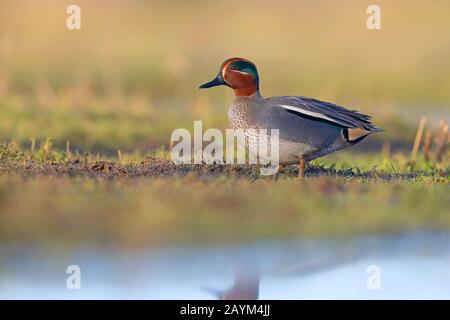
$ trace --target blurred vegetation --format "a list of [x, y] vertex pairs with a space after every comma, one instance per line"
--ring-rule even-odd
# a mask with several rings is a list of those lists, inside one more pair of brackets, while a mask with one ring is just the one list
[[440, 118], [449, 119], [450, 84], [450, 39], [446, 31], [450, 25], [447, 13], [450, 9], [449, 1], [438, 0], [426, 6], [419, 1], [379, 1], [382, 11], [382, 31], [369, 31], [366, 27], [366, 8], [372, 2], [352, 0], [344, 4], [333, 1], [266, 1], [262, 4], [257, 0], [219, 2], [197, 1], [109, 1], [78, 1], [82, 16], [82, 30], [72, 31], [65, 28], [66, 3], [46, 0], [2, 1], [0, 7], [0, 137], [28, 147], [32, 138], [39, 142], [51, 137], [55, 145], [64, 148], [67, 140], [81, 152], [102, 152], [113, 154], [119, 149], [123, 151], [144, 151], [167, 144], [172, 129], [182, 127], [190, 128], [194, 119], [202, 119], [205, 127], [225, 128], [228, 105], [233, 97], [229, 89], [222, 88], [200, 91], [196, 87], [214, 76], [223, 60], [232, 56], [241, 56], [251, 59], [257, 64], [262, 81], [261, 90], [265, 96], [289, 94], [311, 96], [353, 107], [373, 116], [375, 123], [387, 131], [381, 135], [374, 135], [373, 140], [403, 140], [413, 136], [419, 117], [423, 114], [436, 123]]
[[[175, 173], [165, 177], [139, 175], [137, 168], [147, 164], [122, 159], [121, 164], [108, 162], [109, 169], [101, 167], [98, 175], [86, 175], [83, 168], [98, 168], [103, 162], [91, 155], [79, 158], [54, 149], [49, 145], [43, 145], [32, 152], [20, 152], [11, 145], [3, 145], [0, 149], [0, 240], [4, 243], [67, 246], [115, 245], [135, 249], [146, 246], [174, 245], [184, 243], [219, 243], [297, 237], [347, 237], [361, 234], [398, 232], [419, 229], [450, 230], [450, 218], [448, 214], [450, 183], [448, 162], [425, 161], [421, 155], [414, 164], [405, 157], [382, 155], [377, 156], [361, 155], [356, 158], [341, 158], [341, 166], [334, 172], [335, 163], [319, 159], [311, 165], [314, 170], [322, 170], [323, 174], [299, 180], [294, 171], [295, 167], [287, 167], [278, 177], [238, 178], [225, 174], [199, 176], [193, 173]], [[161, 150], [154, 154], [161, 159], [169, 158], [167, 151]], [[76, 170], [72, 163], [86, 163]], [[366, 175], [353, 175], [369, 169]], [[352, 160], [359, 167], [349, 167]], [[119, 173], [112, 176], [107, 173], [115, 171]], [[66, 165], [70, 170], [61, 170]]]
[[218, 243], [296, 237], [346, 237], [359, 234], [388, 233], [419, 229], [450, 230], [450, 218], [448, 210], [450, 202], [448, 185], [435, 184], [432, 178], [424, 178], [414, 182], [348, 181], [342, 178], [328, 177], [311, 178], [301, 182], [294, 179], [248, 181], [225, 178], [210, 180], [199, 179], [195, 177], [143, 179], [101, 179], [43, 176], [30, 178], [14, 175], [0, 176], [0, 198], [1, 210], [0, 239], [3, 243], [75, 246], [112, 245], [132, 248], [187, 243]]

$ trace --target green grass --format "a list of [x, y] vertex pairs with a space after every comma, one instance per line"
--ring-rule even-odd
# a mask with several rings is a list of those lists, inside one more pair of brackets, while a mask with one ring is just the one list
[[[65, 153], [48, 147], [45, 161], [43, 149], [36, 149], [34, 153], [17, 151], [12, 145], [3, 145], [0, 154], [0, 208], [1, 214], [0, 241], [7, 243], [57, 244], [64, 246], [114, 245], [132, 248], [187, 243], [225, 243], [263, 239], [280, 239], [294, 237], [348, 237], [360, 234], [389, 233], [420, 229], [450, 230], [450, 218], [448, 214], [450, 184], [448, 164], [436, 164], [417, 161], [420, 170], [413, 169], [410, 164], [393, 169], [389, 166], [369, 169], [371, 174], [365, 177], [353, 177], [339, 173], [300, 180], [291, 174], [283, 174], [278, 178], [240, 179], [225, 175], [214, 176], [174, 175], [165, 178], [121, 175], [113, 178], [48, 173], [33, 175], [33, 166], [62, 166], [72, 162], [77, 156], [72, 154], [67, 160]], [[363, 156], [352, 160], [368, 166], [379, 161], [376, 157]], [[387, 181], [380, 176], [393, 173], [394, 179]], [[88, 157], [80, 160], [93, 164], [97, 159]], [[342, 162], [334, 165], [349, 170], [348, 165]], [[28, 167], [29, 173], [15, 169]], [[413, 173], [410, 177], [394, 175]], [[160, 152], [160, 157], [168, 157], [164, 152]], [[352, 171], [364, 170], [353, 166]], [[322, 159], [322, 165], [331, 166]]]

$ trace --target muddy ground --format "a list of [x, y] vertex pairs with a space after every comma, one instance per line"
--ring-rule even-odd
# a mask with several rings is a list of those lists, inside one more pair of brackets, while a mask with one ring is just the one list
[[[199, 177], [217, 177], [224, 176], [234, 178], [240, 178], [254, 180], [262, 178], [259, 173], [259, 167], [246, 165], [209, 165], [205, 164], [197, 165], [175, 165], [171, 160], [156, 158], [146, 158], [143, 162], [127, 163], [126, 164], [102, 161], [88, 162], [78, 159], [62, 162], [45, 162], [29, 160], [21, 164], [13, 164], [4, 163], [0, 164], [0, 172], [7, 173], [14, 173], [26, 176], [48, 175], [57, 176], [75, 176], [113, 178], [130, 177], [165, 177], [193, 175]], [[399, 179], [414, 179], [419, 175], [427, 175], [423, 172], [395, 174], [387, 173], [376, 170], [364, 171], [357, 169], [338, 169], [330, 167], [325, 167], [313, 165], [307, 165], [306, 172], [306, 176], [312, 177], [317, 176], [334, 176], [350, 178], [392, 180]], [[280, 170], [278, 177], [294, 177], [298, 176], [298, 166], [287, 166]], [[442, 176], [448, 175], [448, 172], [442, 171]]]

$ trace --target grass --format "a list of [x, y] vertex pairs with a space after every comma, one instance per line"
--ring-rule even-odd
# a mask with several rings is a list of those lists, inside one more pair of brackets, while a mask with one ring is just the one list
[[[295, 173], [296, 167], [288, 168], [278, 179], [258, 177], [251, 168], [223, 170], [214, 173], [214, 166], [190, 166], [168, 170], [167, 154], [161, 153], [159, 158], [148, 158], [143, 161], [125, 161], [121, 163], [98, 161], [89, 157], [80, 159], [73, 155], [67, 160], [65, 153], [48, 147], [46, 161], [41, 148], [31, 152], [20, 152], [10, 145], [3, 145], [0, 154], [0, 202], [1, 214], [0, 240], [4, 243], [29, 243], [45, 245], [57, 243], [62, 246], [114, 245], [130, 248], [186, 243], [221, 243], [295, 237], [347, 237], [359, 234], [388, 233], [419, 229], [450, 230], [450, 219], [447, 213], [449, 204], [449, 164], [434, 164], [419, 160], [420, 170], [412, 169], [411, 165], [371, 169], [360, 174], [360, 169], [344, 165], [338, 169], [323, 162], [309, 166], [307, 179], [299, 181]], [[354, 161], [365, 163], [363, 158]]]

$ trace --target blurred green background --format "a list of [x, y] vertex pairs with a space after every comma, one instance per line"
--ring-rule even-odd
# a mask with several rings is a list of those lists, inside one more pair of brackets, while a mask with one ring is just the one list
[[1, 1], [0, 6], [0, 105], [2, 113], [0, 135], [29, 147], [31, 137], [39, 141], [51, 136], [57, 146], [64, 146], [67, 139], [80, 150], [115, 154], [117, 149], [124, 151], [147, 150], [168, 143], [171, 131], [179, 127], [191, 128], [193, 119], [202, 119], [205, 127], [225, 128], [228, 103], [232, 100], [232, 91], [222, 88], [206, 91], [197, 90], [198, 85], [215, 75], [222, 61], [233, 56], [245, 57], [257, 63], [262, 81], [261, 90], [263, 95], [305, 95], [350, 106], [374, 116], [374, 122], [386, 129], [386, 134], [375, 139], [401, 139], [411, 141], [420, 115], [425, 114], [433, 119], [448, 118], [450, 95], [450, 40], [448, 36], [450, 3], [446, 1], [433, 1], [426, 5], [419, 1], [379, 1], [382, 17], [382, 31], [369, 31], [366, 26], [368, 1], [213, 1], [78, 1], [81, 11], [81, 30], [68, 30], [65, 26], [67, 1]]

